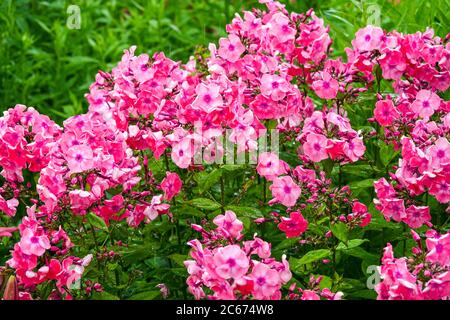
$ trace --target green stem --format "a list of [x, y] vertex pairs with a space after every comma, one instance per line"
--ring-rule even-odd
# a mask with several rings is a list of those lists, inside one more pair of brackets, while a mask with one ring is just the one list
[[223, 174], [220, 179], [220, 183], [221, 197], [221, 210], [223, 214], [225, 211], [224, 206], [225, 208], [225, 188]]

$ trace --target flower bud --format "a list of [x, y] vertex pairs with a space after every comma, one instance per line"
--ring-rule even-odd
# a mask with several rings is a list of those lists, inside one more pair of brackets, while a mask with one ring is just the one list
[[19, 296], [18, 292], [17, 283], [15, 276], [10, 276], [6, 285], [3, 296], [3, 300], [18, 300]]

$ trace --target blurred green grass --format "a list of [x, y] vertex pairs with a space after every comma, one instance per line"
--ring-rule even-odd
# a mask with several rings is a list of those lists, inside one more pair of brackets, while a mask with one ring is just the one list
[[[225, 35], [225, 24], [233, 18], [234, 13], [257, 6], [257, 1], [249, 0], [129, 0], [68, 0], [39, 1], [35, 0], [2, 0], [0, 7], [0, 109], [4, 110], [19, 103], [34, 107], [59, 122], [72, 115], [83, 112], [87, 106], [84, 96], [98, 69], [109, 70], [120, 60], [123, 50], [137, 44], [139, 53], [163, 51], [172, 59], [185, 60], [191, 55], [197, 45], [206, 45]], [[401, 0], [398, 4], [385, 0], [362, 1], [334, 0], [327, 1], [311, 0], [284, 1], [289, 9], [302, 13], [311, 7], [330, 25], [330, 32], [334, 41], [335, 55], [342, 54], [344, 48], [349, 45], [355, 31], [369, 23], [373, 23], [379, 9], [379, 22], [384, 29], [404, 32], [424, 31], [427, 26], [433, 27], [438, 35], [444, 37], [448, 31], [450, 6], [447, 0]], [[68, 5], [79, 5], [81, 13], [81, 28], [71, 30], [66, 26]]]

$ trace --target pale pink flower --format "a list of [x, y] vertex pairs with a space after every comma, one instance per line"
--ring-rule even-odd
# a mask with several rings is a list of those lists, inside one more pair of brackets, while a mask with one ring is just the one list
[[254, 267], [252, 271], [251, 276], [253, 280], [253, 289], [252, 293], [255, 299], [269, 299], [280, 287], [280, 280], [281, 280], [277, 271], [272, 269], [267, 265], [263, 263], [257, 263]]
[[393, 122], [394, 120], [398, 119], [400, 115], [390, 99], [386, 99], [388, 100], [382, 100], [378, 101], [375, 105], [374, 114], [375, 118], [380, 125], [385, 126], [390, 126]]
[[277, 38], [279, 42], [284, 43], [282, 42], [290, 41], [294, 40], [296, 33], [296, 29], [292, 27], [291, 28], [289, 18], [281, 12], [277, 12], [279, 13], [274, 14], [269, 22], [271, 27], [268, 30], [269, 34]]
[[439, 168], [450, 164], [450, 144], [448, 140], [444, 137], [441, 137], [435, 141], [434, 145], [429, 148], [429, 152], [431, 156], [431, 166], [434, 168], [439, 169]]
[[234, 34], [230, 34], [228, 38], [221, 38], [219, 41], [220, 46], [218, 52], [221, 57], [231, 62], [236, 62], [245, 51], [245, 48], [241, 42], [238, 36]]
[[439, 96], [433, 92], [429, 90], [421, 90], [417, 93], [415, 101], [411, 105], [411, 110], [417, 114], [424, 119], [429, 119], [440, 106], [441, 100]]
[[191, 107], [202, 110], [208, 113], [218, 109], [223, 106], [223, 101], [222, 97], [220, 93], [220, 86], [216, 85], [217, 84], [210, 83], [207, 85], [203, 83], [199, 83], [195, 89], [197, 96], [193, 102]]
[[214, 218], [213, 223], [227, 232], [228, 234], [237, 239], [241, 236], [241, 232], [243, 229], [243, 223], [237, 218], [235, 213], [232, 211], [229, 210], [225, 211], [224, 215], [219, 215]]
[[188, 138], [183, 138], [182, 140], [178, 142], [172, 147], [171, 158], [176, 165], [181, 168], [186, 168], [190, 165], [192, 158], [194, 154], [194, 148], [193, 144], [192, 139]]
[[303, 150], [305, 155], [312, 161], [316, 162], [320, 162], [320, 161], [328, 158], [327, 147], [328, 143], [328, 139], [323, 135], [312, 133], [307, 135], [306, 141], [303, 145]]
[[69, 168], [72, 173], [77, 173], [89, 170], [94, 168], [94, 158], [92, 150], [89, 146], [85, 145], [76, 145], [68, 149], [66, 156]]
[[22, 232], [22, 236], [19, 245], [23, 253], [30, 255], [42, 256], [45, 252], [45, 251], [51, 247], [49, 239], [46, 235], [39, 235], [35, 233], [32, 229], [27, 228]]
[[290, 176], [284, 176], [273, 179], [273, 183], [270, 187], [270, 189], [274, 198], [269, 202], [270, 204], [274, 203], [279, 202], [285, 206], [290, 207], [295, 205], [301, 193], [301, 189], [293, 180]]
[[285, 97], [287, 92], [289, 91], [290, 87], [286, 80], [279, 76], [275, 75], [264, 74], [261, 79], [261, 93], [267, 97], [270, 97], [272, 100], [277, 101], [281, 100]]
[[229, 245], [227, 246], [218, 248], [214, 254], [213, 259], [214, 265], [214, 269], [217, 274], [224, 279], [235, 278], [233, 279], [238, 279], [245, 275], [249, 267], [249, 261], [246, 255], [240, 248], [238, 245]]
[[324, 71], [320, 73], [320, 79], [317, 80], [313, 82], [312, 87], [315, 92], [320, 98], [325, 99], [332, 99], [336, 97], [339, 88], [339, 84], [337, 80], [333, 79], [329, 73], [325, 71]]
[[354, 162], [360, 159], [363, 155], [366, 149], [361, 138], [356, 137], [349, 141], [344, 143], [343, 148], [344, 153], [350, 160], [350, 161]]
[[256, 168], [259, 175], [269, 180], [272, 180], [277, 177], [281, 175], [286, 174], [288, 169], [288, 165], [283, 161], [279, 159], [277, 155], [271, 152], [265, 152], [259, 155], [258, 164]]
[[380, 49], [383, 37], [384, 37], [384, 33], [382, 29], [378, 27], [375, 27], [370, 25], [366, 27], [361, 29], [356, 32], [355, 38], [352, 42], [353, 47], [357, 50], [361, 52], [366, 51], [371, 51], [376, 49]]

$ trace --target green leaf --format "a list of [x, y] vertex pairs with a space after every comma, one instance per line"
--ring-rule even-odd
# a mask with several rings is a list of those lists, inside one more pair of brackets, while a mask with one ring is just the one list
[[321, 162], [323, 166], [324, 170], [327, 174], [328, 176], [332, 174], [331, 173], [333, 169], [334, 165], [334, 161], [330, 159], [326, 159]]
[[278, 244], [274, 249], [275, 250], [280, 250], [293, 247], [296, 243], [297, 245], [299, 241], [299, 238], [297, 237], [295, 238], [291, 238], [285, 239]]
[[141, 292], [134, 295], [128, 298], [127, 300], [153, 300], [161, 295], [159, 291], [144, 291], [146, 292]]
[[244, 166], [246, 165], [239, 164], [241, 165], [233, 164], [225, 164], [220, 167], [220, 169], [231, 172], [232, 171], [240, 170], [246, 167]]
[[117, 296], [112, 294], [105, 291], [101, 291], [103, 292], [94, 292], [92, 295], [92, 299], [95, 300], [120, 300]]
[[263, 216], [260, 210], [256, 208], [251, 207], [237, 206], [230, 205], [225, 207], [226, 210], [230, 210], [236, 213], [237, 216], [242, 217], [258, 218]]
[[169, 258], [175, 262], [177, 264], [184, 267], [184, 261], [187, 260], [187, 256], [182, 254], [175, 253], [170, 255], [169, 254]]
[[382, 163], [385, 167], [389, 165], [392, 160], [399, 154], [399, 151], [395, 151], [392, 145], [389, 145], [385, 143], [380, 143], [380, 159]]
[[291, 258], [289, 261], [292, 266], [294, 270], [299, 268], [301, 266], [318, 260], [323, 259], [331, 255], [331, 250], [327, 249], [319, 249], [317, 250], [310, 251], [303, 255], [301, 259]]
[[337, 246], [336, 250], [344, 250], [351, 249], [357, 247], [366, 242], [370, 240], [367, 239], [351, 239], [353, 240], [349, 240], [346, 244], [342, 242]]
[[354, 247], [344, 250], [342, 250], [343, 253], [347, 255], [359, 258], [365, 261], [370, 262], [370, 264], [376, 264], [379, 262], [380, 258], [378, 255], [367, 252], [367, 251], [360, 247]]
[[90, 224], [96, 228], [103, 230], [108, 230], [108, 228], [104, 220], [100, 217], [91, 212], [90, 211], [87, 215], [87, 219]]
[[190, 204], [191, 203], [194, 206], [201, 209], [208, 210], [216, 210], [220, 208], [221, 206], [218, 202], [211, 200], [207, 198], [198, 198], [191, 200]]
[[352, 190], [357, 189], [365, 188], [369, 188], [373, 187], [373, 185], [374, 179], [365, 179], [363, 180], [354, 182], [350, 182], [349, 185], [350, 186]]
[[218, 169], [214, 169], [203, 178], [199, 182], [199, 189], [200, 193], [203, 193], [208, 190], [219, 181], [222, 175], [222, 171]]
[[340, 240], [345, 243], [348, 241], [348, 232], [347, 228], [345, 224], [341, 222], [337, 222], [339, 223], [333, 224], [331, 226], [331, 230], [334, 236]]

